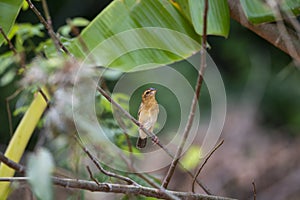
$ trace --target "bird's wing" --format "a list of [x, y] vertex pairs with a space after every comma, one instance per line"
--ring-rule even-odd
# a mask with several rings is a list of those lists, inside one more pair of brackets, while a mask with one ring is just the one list
[[143, 107], [144, 106], [142, 102], [139, 107], [138, 114], [138, 119], [140, 116], [140, 114]]

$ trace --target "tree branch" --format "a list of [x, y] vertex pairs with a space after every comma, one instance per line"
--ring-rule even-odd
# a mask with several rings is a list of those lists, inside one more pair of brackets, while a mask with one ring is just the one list
[[205, 159], [203, 163], [200, 167], [195, 176], [192, 183], [192, 192], [194, 192], [194, 187], [195, 189], [194, 185], [195, 187], [195, 182], [200, 173], [207, 162], [208, 160], [212, 155], [224, 142], [224, 140], [222, 140], [209, 154]]
[[25, 173], [25, 167], [22, 165], [13, 161], [8, 158], [1, 152], [0, 153], [0, 161], [5, 164], [9, 167], [21, 173]]
[[47, 22], [41, 14], [37, 9], [32, 3], [31, 0], [26, 0], [29, 6], [36, 15], [40, 21], [45, 27], [47, 30], [49, 35], [53, 41], [55, 45], [58, 50], [61, 48], [66, 54], [71, 55], [67, 48], [64, 46], [56, 35], [53, 29], [52, 30], [52, 26], [47, 23]]
[[75, 135], [76, 141], [77, 141], [79, 145], [82, 149], [88, 156], [96, 166], [99, 170], [100, 171], [104, 174], [108, 176], [116, 178], [126, 182], [129, 184], [138, 185], [140, 185], [136, 183], [136, 182], [129, 178], [106, 170], [102, 167], [96, 157], [90, 153], [90, 151], [83, 145], [79, 139]]
[[[232, 200], [234, 199], [224, 197], [212, 196], [213, 195], [196, 194], [188, 192], [180, 192], [167, 190], [163, 190], [136, 185], [110, 184], [112, 183], [97, 183], [93, 181], [80, 180], [76, 179], [72, 179], [57, 177], [52, 177], [53, 184], [61, 186], [67, 188], [73, 188], [86, 190], [93, 191], [113, 193], [118, 193], [140, 195], [151, 197], [167, 199], [173, 199], [172, 196], [180, 197], [178, 198], [183, 199], [187, 199], [210, 200]], [[0, 161], [17, 171], [24, 173], [25, 171], [25, 167], [5, 157], [1, 151], [0, 153]], [[28, 181], [28, 177], [0, 177], [0, 182]]]
[[206, 43], [207, 37], [206, 39], [207, 25], [208, 1], [209, 0], [205, 0], [205, 5], [203, 15], [203, 26], [202, 43], [202, 47], [200, 51], [201, 57], [201, 62], [200, 67], [198, 73], [197, 83], [196, 84], [194, 96], [192, 102], [188, 119], [183, 135], [181, 142], [173, 159], [166, 176], [165, 177], [162, 186], [166, 189], [175, 171], [177, 165], [179, 161], [182, 151], [191, 129], [193, 122], [196, 109], [198, 105], [198, 100], [200, 95], [200, 91], [202, 86], [203, 81], [203, 77], [206, 66]]
[[231, 18], [235, 20], [245, 27], [252, 31], [269, 42], [289, 55], [293, 58], [298, 62], [300, 62], [300, 57], [297, 52], [300, 52], [300, 42], [297, 37], [297, 34], [292, 30], [290, 28], [286, 27], [287, 37], [291, 40], [294, 45], [295, 51], [290, 52], [287, 46], [282, 38], [282, 36], [276, 24], [269, 23], [257, 25], [252, 25], [254, 24], [249, 23], [242, 9], [239, 1], [233, 0], [228, 0], [228, 6], [229, 4]]
[[9, 49], [15, 54], [13, 55], [17, 55], [17, 51], [12, 43], [7, 36], [3, 30], [2, 26], [0, 26], [0, 33], [1, 33], [8, 44], [9, 45]]
[[[147, 187], [130, 185], [115, 184], [107, 183], [99, 183], [99, 185], [93, 181], [80, 180], [76, 179], [72, 179], [56, 177], [52, 177], [53, 184], [67, 188], [80, 189], [86, 190], [94, 192], [99, 191], [97, 192], [118, 193], [126, 194], [143, 195], [149, 197], [164, 199], [169, 199], [169, 197], [164, 193], [157, 189]], [[177, 196], [181, 199], [192, 200], [233, 200], [235, 199], [223, 197], [208, 195], [200, 194], [196, 194], [189, 192], [180, 192], [168, 190], [164, 190], [169, 194]], [[17, 181], [21, 182], [28, 181], [28, 177], [4, 177], [0, 179], [0, 181], [11, 182]]]

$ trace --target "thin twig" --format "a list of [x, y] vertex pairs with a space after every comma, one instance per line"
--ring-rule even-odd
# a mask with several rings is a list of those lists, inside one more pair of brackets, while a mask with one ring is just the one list
[[12, 43], [4, 32], [3, 28], [2, 27], [1, 25], [0, 27], [0, 31], [4, 38], [8, 44], [9, 45], [9, 49], [15, 54], [13, 55], [17, 55], [18, 54], [17, 51]]
[[[53, 184], [67, 188], [70, 188], [86, 190], [94, 192], [99, 191], [97, 192], [118, 193], [126, 194], [141, 195], [162, 199], [171, 199], [167, 195], [159, 190], [152, 188], [142, 186], [130, 185], [115, 184], [107, 183], [101, 183], [98, 185], [93, 181], [82, 180], [78, 179], [73, 179], [57, 177], [52, 177]], [[189, 192], [182, 192], [167, 190], [164, 191], [170, 194], [174, 195], [181, 199], [196, 200], [233, 200], [235, 199], [224, 197], [216, 196], [201, 194], [196, 194]], [[0, 177], [0, 182], [16, 182], [14, 181], [21, 182], [27, 181], [30, 179], [27, 177]]]
[[203, 168], [207, 162], [208, 160], [212, 155], [224, 142], [224, 140], [222, 140], [209, 154], [205, 159], [204, 161], [197, 172], [193, 180], [192, 185], [192, 192], [195, 192], [195, 183], [197, 178], [201, 172]]
[[200, 91], [202, 86], [203, 81], [203, 77], [206, 66], [206, 42], [207, 22], [208, 4], [208, 0], [205, 0], [205, 3], [203, 15], [203, 26], [202, 43], [202, 47], [200, 51], [201, 55], [201, 62], [200, 67], [198, 72], [198, 76], [196, 85], [195, 92], [192, 102], [188, 119], [181, 141], [174, 158], [164, 179], [162, 186], [166, 189], [174, 173], [179, 160], [184, 146], [190, 132], [190, 130], [192, 126], [197, 105], [198, 105], [198, 100], [200, 95]]
[[60, 50], [60, 47], [66, 54], [71, 55], [67, 48], [65, 47], [56, 35], [54, 31], [50, 25], [47, 22], [41, 14], [37, 9], [32, 3], [31, 0], [26, 0], [29, 6], [33, 11], [36, 15], [40, 21], [45, 27], [47, 30], [49, 35], [53, 41], [57, 49]]
[[257, 195], [256, 190], [256, 186], [254, 181], [252, 182], [253, 188], [253, 200], [256, 200], [256, 193]]
[[[163, 192], [165, 192], [165, 189], [161, 187], [161, 185], [155, 182], [146, 176], [142, 173], [137, 173], [140, 171], [138, 170], [133, 166], [135, 165], [131, 165], [131, 163], [126, 157], [121, 154], [120, 153], [121, 158], [126, 162], [126, 164], [129, 168], [133, 175], [135, 175], [139, 177], [149, 184], [151, 186], [158, 189]], [[168, 193], [164, 193], [171, 199], [173, 199], [177, 200], [179, 198], [174, 195]]]
[[108, 176], [116, 178], [124, 181], [128, 183], [129, 184], [138, 185], [140, 185], [136, 183], [136, 182], [129, 178], [106, 170], [103, 168], [96, 157], [97, 156], [92, 155], [92, 154], [82, 143], [79, 139], [79, 138], [75, 136], [75, 138], [79, 145], [82, 149], [88, 156], [99, 170], [104, 174]]
[[[166, 190], [164, 192], [160, 190], [152, 188], [140, 186], [141, 185], [124, 185], [120, 184], [100, 183], [100, 185], [96, 184], [94, 181], [90, 181], [74, 179], [56, 177], [52, 177], [53, 183], [60, 186], [68, 188], [75, 188], [84, 190], [105, 192], [116, 193], [130, 194], [141, 195], [158, 198], [170, 199], [170, 195], [174, 195], [182, 199], [213, 200], [234, 200], [229, 198], [216, 196], [199, 194], [195, 194], [187, 192], [181, 192]], [[0, 151], [0, 161], [1, 161], [16, 171], [24, 173], [26, 168], [22, 165], [11, 160], [7, 158]], [[28, 181], [28, 177], [0, 177], [0, 181], [10, 182], [17, 181]]]
[[93, 175], [89, 167], [90, 166], [86, 166], [88, 172], [91, 179], [92, 180], [98, 185], [100, 185], [100, 183], [98, 181]]
[[133, 162], [134, 162], [132, 150], [132, 144], [130, 140], [129, 135], [127, 131], [127, 129], [123, 120], [121, 117], [121, 115], [117, 109], [116, 115], [116, 119], [119, 125], [123, 131], [123, 133], [125, 136], [129, 152], [130, 162], [131, 160], [130, 164], [131, 168], [130, 166], [131, 169], [134, 164]]
[[0, 31], [4, 38], [8, 44], [9, 45], [9, 49], [12, 51], [15, 56], [19, 55], [20, 59], [20, 64], [21, 68], [25, 69], [25, 62], [24, 55], [22, 53], [18, 53], [16, 49], [9, 38], [7, 36], [4, 31], [2, 27], [0, 25]]
[[[105, 90], [98, 86], [97, 85], [97, 90], [116, 108], [120, 111], [129, 119], [142, 130], [153, 140], [152, 136], [157, 137], [147, 129], [145, 129], [141, 123], [140, 123], [124, 109], [123, 110], [122, 106], [112, 99], [109, 95]], [[211, 195], [212, 194], [206, 186], [198, 180], [196, 180], [197, 183], [206, 193]], [[156, 143], [156, 144], [164, 150], [167, 154], [169, 156], [173, 159], [174, 157], [168, 149], [163, 146], [160, 142]], [[192, 172], [188, 170], [179, 162], [180, 167], [182, 167], [186, 173], [188, 173], [189, 176], [193, 178], [194, 176]]]
[[5, 164], [9, 167], [21, 173], [25, 173], [25, 167], [22, 165], [13, 161], [8, 158], [1, 152], [0, 153], [0, 161]]
[[9, 102], [13, 99], [21, 92], [23, 88], [20, 88], [18, 89], [11, 95], [6, 98], [6, 107], [8, 116], [9, 126], [10, 135], [12, 136], [13, 134], [12, 120], [12, 116], [10, 108]]
[[47, 1], [46, 0], [42, 0], [42, 4], [45, 16], [48, 24], [51, 28], [52, 29], [53, 29], [52, 24], [51, 16], [49, 11]]

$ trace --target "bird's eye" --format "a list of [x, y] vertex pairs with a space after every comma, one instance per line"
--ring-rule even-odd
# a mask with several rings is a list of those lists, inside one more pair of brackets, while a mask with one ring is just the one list
[[146, 95], [147, 95], [152, 91], [147, 90], [149, 91], [146, 91]]

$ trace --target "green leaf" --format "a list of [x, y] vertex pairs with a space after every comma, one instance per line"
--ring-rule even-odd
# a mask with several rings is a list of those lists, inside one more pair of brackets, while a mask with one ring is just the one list
[[87, 26], [90, 22], [90, 21], [84, 18], [80, 17], [75, 17], [77, 18], [72, 19], [72, 25], [76, 26], [81, 27]]
[[[23, 3], [23, 0], [0, 0], [0, 24], [3, 30], [6, 34], [8, 34], [15, 21], [18, 14]], [[0, 38], [0, 46], [1, 46], [4, 40], [4, 39], [1, 33]]]
[[[181, 60], [190, 56], [200, 50], [200, 38], [195, 32], [193, 27], [183, 15], [167, 0], [152, 1], [115, 0], [91, 22], [83, 31], [79, 38], [73, 41], [68, 47], [72, 54], [81, 59], [89, 59], [85, 62], [94, 65], [109, 67], [118, 69], [122, 71], [138, 70], [155, 67]], [[149, 66], [144, 64], [154, 63]], [[81, 42], [84, 41], [84, 46]]]
[[201, 153], [202, 155], [201, 148], [198, 146], [191, 146], [188, 150], [184, 155], [181, 160], [181, 162], [184, 168], [190, 170], [195, 169], [193, 168], [197, 167], [201, 160]]
[[7, 72], [5, 74], [2, 78], [1, 76], [0, 82], [0, 86], [4, 86], [12, 82], [13, 81], [16, 74], [15, 70], [13, 69], [12, 69]]
[[6, 71], [9, 67], [10, 66], [15, 62], [17, 61], [16, 58], [12, 52], [7, 52], [1, 55], [0, 56], [0, 76], [2, 76]]
[[[227, 0], [209, 0], [208, 3], [207, 26], [207, 34], [210, 35], [217, 35], [227, 37], [229, 33], [230, 21], [229, 8], [227, 2]], [[204, 0], [189, 0], [189, 6], [192, 22], [196, 31], [199, 35], [202, 35], [203, 31], [203, 21], [204, 3], [205, 5]]]
[[53, 158], [51, 154], [48, 150], [44, 149], [40, 149], [36, 154], [30, 156], [28, 160], [27, 176], [29, 177], [29, 182], [31, 185], [32, 189], [34, 193], [38, 199], [49, 200], [53, 199], [51, 174], [53, 170], [54, 166], [54, 163]]
[[[249, 21], [253, 23], [253, 24], [257, 24], [276, 21], [275, 16], [274, 18], [274, 13], [268, 4], [263, 1], [259, 0], [240, 0], [244, 12]], [[280, 5], [282, 10], [291, 12], [296, 16], [300, 14], [300, 0], [285, 0], [281, 1], [277, 1], [278, 3], [282, 2]]]
[[0, 56], [0, 86], [4, 86], [12, 82], [16, 76], [16, 72], [15, 68], [12, 67], [14, 63], [17, 63], [19, 59], [17, 55], [16, 57], [12, 52], [7, 52], [1, 55]]
[[76, 17], [78, 18], [75, 18], [71, 20], [70, 19], [68, 24], [63, 26], [58, 29], [58, 32], [62, 34], [61, 35], [65, 37], [69, 37], [72, 30], [71, 31], [72, 27], [72, 26], [79, 27], [84, 27], [88, 25], [89, 23], [90, 22], [86, 19], [81, 17]]

